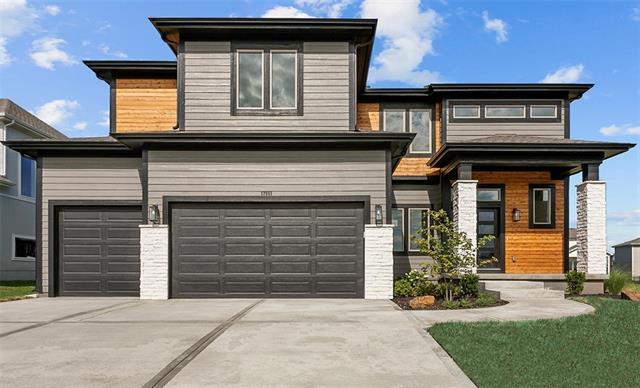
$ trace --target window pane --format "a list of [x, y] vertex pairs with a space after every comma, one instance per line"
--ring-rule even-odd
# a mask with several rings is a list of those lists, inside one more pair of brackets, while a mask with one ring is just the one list
[[405, 130], [404, 115], [404, 111], [384, 111], [384, 130], [390, 132], [404, 132]]
[[525, 106], [487, 106], [485, 111], [485, 115], [487, 118], [494, 117], [510, 117], [521, 118], [525, 116]]
[[483, 235], [493, 235], [495, 234], [494, 225], [490, 224], [482, 224], [478, 225], [478, 234]]
[[416, 135], [411, 145], [411, 152], [431, 152], [431, 137], [429, 125], [429, 112], [425, 111], [410, 111], [411, 119], [411, 132], [415, 132]]
[[393, 238], [393, 250], [397, 252], [404, 251], [404, 244], [403, 221], [403, 209], [394, 208], [392, 211]]
[[238, 52], [238, 106], [242, 108], [262, 108], [263, 72], [262, 53], [258, 52]]
[[537, 188], [539, 189], [534, 189], [533, 194], [534, 203], [533, 210], [533, 220], [535, 224], [550, 224], [551, 222], [550, 218], [551, 210], [551, 189], [547, 188]]
[[15, 245], [14, 243], [15, 248], [14, 257], [19, 258], [35, 258], [36, 254], [36, 247], [35, 240], [27, 239], [16, 237], [15, 240]]
[[494, 221], [494, 212], [492, 211], [479, 211], [478, 214], [478, 221]]
[[273, 108], [296, 108], [296, 53], [292, 52], [272, 52], [271, 71], [272, 71], [271, 96], [271, 103]]
[[31, 197], [35, 197], [35, 160], [21, 156], [21, 178], [20, 182], [21, 188], [21, 195]]
[[495, 189], [478, 189], [477, 192], [477, 200], [480, 201], [500, 201], [501, 199], [501, 190], [497, 188], [493, 188]]
[[454, 118], [479, 118], [480, 116], [480, 107], [478, 106], [454, 106], [453, 108], [453, 112]]
[[409, 245], [409, 251], [419, 251], [419, 244], [413, 239], [421, 237], [419, 233], [420, 229], [428, 227], [427, 221], [428, 219], [428, 210], [422, 209], [409, 209], [409, 234], [410, 238]]
[[556, 107], [554, 106], [531, 106], [531, 116], [534, 117], [542, 117], [555, 118], [556, 116]]

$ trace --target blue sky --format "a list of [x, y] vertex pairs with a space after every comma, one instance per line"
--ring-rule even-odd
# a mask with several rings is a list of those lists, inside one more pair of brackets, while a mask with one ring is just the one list
[[[377, 0], [185, 1], [49, 1], [0, 0], [0, 96], [10, 98], [70, 136], [107, 135], [108, 86], [80, 63], [84, 59], [175, 59], [148, 20], [149, 16], [214, 16], [257, 17], [261, 16], [376, 17], [379, 23], [369, 84], [377, 87], [418, 86], [431, 82], [581, 82], [597, 84], [583, 98], [572, 104], [571, 123], [573, 138], [637, 143], [640, 139], [640, 2], [608, 1], [535, 1], [383, 1]], [[606, 162], [601, 169], [601, 177], [608, 182], [608, 241], [614, 243], [640, 236], [640, 146], [630, 152]], [[577, 176], [572, 179], [571, 204], [575, 203], [575, 185], [581, 180]], [[571, 206], [571, 221], [575, 224], [575, 206]]]

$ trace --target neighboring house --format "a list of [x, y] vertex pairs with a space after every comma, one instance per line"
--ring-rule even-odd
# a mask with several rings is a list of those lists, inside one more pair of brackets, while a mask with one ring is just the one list
[[10, 147], [40, 160], [43, 193], [38, 202], [42, 238], [38, 256], [38, 288], [49, 295], [139, 295], [144, 298], [247, 297], [392, 297], [392, 279], [425, 261], [411, 237], [429, 218], [429, 209], [448, 209], [458, 228], [472, 238], [493, 234], [497, 239], [477, 252], [480, 258], [495, 256], [500, 260], [477, 270], [482, 278], [560, 281], [568, 267], [569, 176], [582, 171], [583, 181], [578, 188], [578, 268], [592, 281], [602, 282], [607, 270], [605, 227], [605, 186], [598, 173], [602, 161], [630, 149], [634, 145], [570, 139], [570, 104], [591, 88], [591, 84], [433, 84], [420, 88], [373, 89], [366, 87], [376, 20], [356, 19], [268, 19], [154, 18], [150, 20], [176, 56], [176, 61], [88, 61], [84, 62], [111, 90], [110, 136], [103, 138], [7, 142]]
[[640, 237], [635, 239], [618, 244], [613, 247], [615, 251], [613, 260], [612, 267], [617, 268], [623, 271], [631, 273], [634, 280], [640, 280]]
[[[37, 185], [36, 168], [36, 161], [28, 156], [23, 155], [0, 144], [0, 280], [35, 280], [36, 232], [36, 189]], [[0, 141], [13, 141], [29, 139], [66, 139], [66, 136], [56, 130], [8, 99], [0, 99]]]

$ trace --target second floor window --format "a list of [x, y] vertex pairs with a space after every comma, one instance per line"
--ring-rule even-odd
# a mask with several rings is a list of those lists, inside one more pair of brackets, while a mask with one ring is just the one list
[[432, 152], [432, 135], [430, 110], [426, 109], [393, 109], [383, 109], [383, 130], [389, 132], [410, 132], [417, 133], [410, 147], [410, 152], [414, 154], [428, 154]]
[[235, 53], [235, 91], [234, 114], [299, 114], [300, 99], [299, 88], [300, 70], [298, 55], [298, 50], [288, 49], [238, 49]]
[[36, 164], [34, 160], [21, 155], [20, 176], [20, 195], [27, 197], [35, 198], [36, 182]]

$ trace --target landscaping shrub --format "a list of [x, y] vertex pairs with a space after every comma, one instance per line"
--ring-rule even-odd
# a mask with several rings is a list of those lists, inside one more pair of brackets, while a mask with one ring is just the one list
[[428, 278], [427, 274], [421, 271], [416, 270], [412, 270], [399, 279], [394, 284], [394, 295], [401, 297], [411, 297], [429, 295], [436, 295], [436, 286]]
[[498, 301], [491, 294], [485, 293], [481, 293], [478, 297], [475, 302], [476, 307], [484, 307], [492, 305], [496, 303]]
[[473, 302], [470, 300], [466, 298], [464, 298], [459, 301], [461, 309], [462, 308], [469, 308], [473, 306]]
[[460, 298], [461, 293], [461, 289], [459, 284], [453, 283], [449, 283], [441, 282], [437, 284], [435, 291], [436, 295], [435, 296], [440, 299], [447, 299], [447, 291], [452, 295], [452, 300]]
[[619, 295], [622, 290], [629, 279], [628, 278], [628, 274], [618, 269], [613, 269], [609, 275], [609, 278], [604, 282], [605, 288], [608, 292], [610, 294], [615, 296]]
[[474, 297], [478, 297], [479, 287], [479, 276], [475, 274], [466, 274], [461, 277], [460, 282], [461, 291], [462, 295]]
[[459, 308], [461, 304], [460, 301], [456, 301], [454, 300], [452, 301], [446, 300], [442, 302], [441, 306], [446, 309], [455, 309]]
[[414, 288], [408, 280], [404, 278], [399, 278], [394, 283], [394, 296], [399, 297], [410, 297], [417, 296], [414, 293]]
[[565, 276], [566, 284], [567, 282], [566, 293], [573, 295], [580, 295], [584, 288], [584, 284], [586, 277], [585, 273], [576, 271], [569, 271]]

